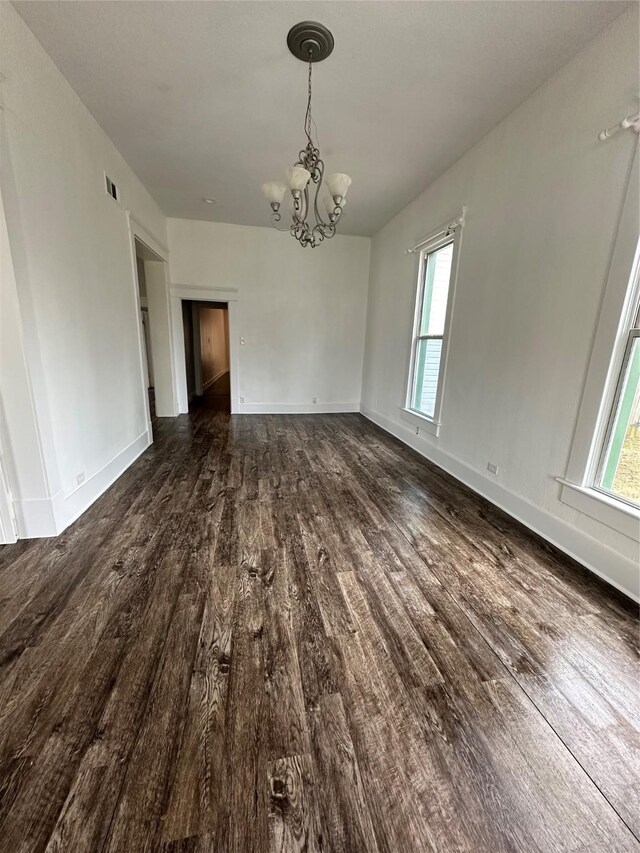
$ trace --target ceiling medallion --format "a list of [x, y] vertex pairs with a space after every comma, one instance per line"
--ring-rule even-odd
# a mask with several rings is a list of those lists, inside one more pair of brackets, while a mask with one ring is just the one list
[[[263, 193], [270, 203], [272, 224], [279, 230], [288, 230], [277, 226], [281, 219], [280, 207], [288, 188], [291, 194], [290, 207], [292, 220], [288, 231], [299, 241], [300, 245], [315, 247], [325, 239], [333, 237], [344, 206], [347, 192], [351, 182], [349, 175], [342, 173], [331, 174], [325, 179], [324, 173], [325, 165], [321, 158], [317, 140], [317, 128], [315, 143], [312, 137], [312, 124], [315, 128], [311, 110], [312, 84], [312, 63], [323, 61], [330, 55], [334, 46], [334, 40], [330, 31], [320, 23], [307, 21], [294, 25], [287, 37], [287, 45], [294, 56], [308, 64], [308, 97], [304, 123], [307, 144], [299, 153], [299, 158], [286, 172], [288, 187], [283, 183], [273, 181], [263, 184]], [[315, 221], [312, 225], [311, 216]]]

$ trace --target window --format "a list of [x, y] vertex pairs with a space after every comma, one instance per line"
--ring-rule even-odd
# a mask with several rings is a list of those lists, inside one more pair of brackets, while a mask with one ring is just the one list
[[[622, 367], [617, 381], [614, 400], [607, 426], [594, 485], [599, 489], [640, 508], [640, 308], [635, 304], [636, 314], [631, 326], [626, 335]], [[634, 291], [639, 290], [636, 282]]]
[[640, 249], [640, 165], [636, 149], [622, 212], [620, 217], [607, 281], [565, 477], [557, 477], [562, 486], [560, 497], [563, 502], [637, 542], [640, 528]]
[[461, 226], [461, 219], [442, 229], [415, 249], [420, 251], [417, 296], [406, 405], [405, 411], [430, 421], [437, 426], [439, 422], [453, 290], [453, 283], [457, 252], [457, 239]]

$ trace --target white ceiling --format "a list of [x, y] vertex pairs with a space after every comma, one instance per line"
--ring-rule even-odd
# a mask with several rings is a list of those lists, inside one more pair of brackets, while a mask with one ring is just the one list
[[[623, 2], [521, 0], [514, 2], [394, 2], [361, 0], [334, 2], [193, 2], [186, 0], [147, 2], [68, 2], [29, 0], [14, 5], [86, 105], [168, 216], [267, 226], [269, 206], [259, 190], [263, 180], [280, 179], [284, 168], [294, 162], [304, 142], [303, 123], [306, 94], [306, 67], [287, 52], [286, 35], [292, 24], [305, 19], [318, 20], [334, 31], [335, 51], [327, 61], [315, 66], [313, 107], [322, 151], [329, 171], [346, 171], [354, 178], [341, 229], [344, 234], [373, 234], [630, 4]], [[201, 201], [211, 195], [214, 206]]]

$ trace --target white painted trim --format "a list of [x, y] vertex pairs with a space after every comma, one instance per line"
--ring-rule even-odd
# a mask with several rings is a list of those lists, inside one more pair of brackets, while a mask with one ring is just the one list
[[[149, 398], [147, 383], [148, 371], [147, 365], [146, 346], [141, 320], [142, 301], [139, 288], [137, 259], [135, 242], [137, 238], [146, 244], [150, 241], [156, 243], [151, 236], [137, 221], [129, 211], [126, 212], [129, 228], [130, 257], [132, 272], [132, 293], [135, 307], [140, 371], [141, 392], [148, 433], [152, 442], [153, 438]], [[147, 299], [145, 296], [144, 305], [148, 318], [148, 308]], [[157, 243], [156, 248], [162, 248]]]
[[360, 405], [356, 402], [338, 402], [334, 403], [309, 403], [289, 404], [267, 403], [243, 403], [238, 405], [238, 414], [316, 414], [339, 413], [351, 413], [360, 411]]
[[463, 206], [461, 212], [458, 216], [453, 218], [446, 224], [422, 238], [415, 244], [411, 247], [405, 250], [405, 254], [413, 254], [419, 250], [423, 251], [426, 245], [441, 241], [443, 242], [459, 228], [465, 224], [466, 206]]
[[8, 483], [8, 479], [6, 473], [2, 449], [0, 446], [0, 544], [10, 544], [17, 541], [17, 529], [12, 495]]
[[59, 532], [56, 521], [53, 498], [14, 500], [13, 504], [19, 538], [38, 538], [55, 536]]
[[[179, 413], [176, 377], [174, 368], [175, 358], [173, 349], [171, 306], [169, 272], [169, 249], [147, 230], [128, 209], [127, 211], [132, 246], [136, 308], [139, 317], [141, 306], [137, 280], [137, 267], [135, 243], [136, 238], [156, 255], [156, 259], [143, 259], [144, 263], [163, 263], [164, 280], [162, 298], [168, 321], [168, 330], [164, 326], [164, 318], [157, 317], [155, 321], [153, 311], [149, 313], [152, 360], [157, 362], [154, 366], [154, 382], [156, 393], [156, 416], [161, 417], [176, 417]], [[158, 332], [163, 336], [168, 331], [168, 354], [170, 370], [169, 382], [170, 389], [157, 381], [162, 375], [162, 370], [155, 370], [161, 361], [163, 352], [158, 352], [159, 359], [155, 358], [153, 353], [154, 343]], [[145, 343], [140, 334], [139, 328], [139, 338], [143, 393], [145, 398], [145, 404], [148, 415], [148, 430], [152, 437], [152, 431], [148, 399], [145, 364]], [[149, 275], [149, 270], [145, 267], [146, 274]], [[156, 342], [156, 349], [161, 349]]]
[[[60, 487], [58, 460], [54, 440], [39, 341], [29, 288], [19, 288], [15, 253], [9, 233], [6, 195], [0, 187], [0, 287], [14, 290], [17, 302], [18, 336], [20, 342], [16, 353], [24, 371], [26, 408], [13, 416], [16, 420], [15, 426], [18, 430], [28, 423], [34, 434], [38, 463], [39, 491], [48, 497]], [[11, 462], [7, 469], [7, 487], [12, 495], [20, 494], [18, 484], [13, 478], [16, 462], [7, 443], [4, 450]], [[4, 401], [0, 394], [0, 426], [8, 424]], [[29, 280], [24, 251], [19, 251], [18, 255], [22, 260], [22, 271], [25, 282]], [[21, 535], [17, 508], [13, 505], [19, 539]], [[12, 197], [16, 211], [20, 211], [18, 200]], [[16, 222], [20, 221], [19, 213], [16, 213]], [[23, 240], [17, 239], [20, 247]]]
[[412, 425], [416, 430], [423, 430], [438, 438], [440, 431], [441, 423], [406, 407], [399, 408], [401, 418]]
[[151, 444], [149, 433], [145, 431], [84, 483], [72, 492], [66, 494], [59, 492], [52, 498], [43, 500], [14, 501], [18, 525], [18, 530], [20, 538], [40, 538], [58, 535], [92, 505]]
[[174, 361], [174, 370], [176, 378], [176, 387], [178, 414], [186, 414], [189, 410], [189, 401], [195, 396], [195, 392], [189, 397], [187, 385], [184, 334], [184, 328], [181, 298], [174, 295], [172, 287], [170, 291], [171, 299], [171, 321], [173, 341]]
[[157, 417], [176, 417], [179, 413], [177, 377], [175, 371], [176, 358], [172, 316], [172, 298], [170, 294], [168, 263], [144, 259], [149, 312], [151, 351], [154, 370], [155, 412]]
[[588, 515], [637, 542], [640, 538], [640, 511], [604, 493], [592, 488], [578, 485], [561, 478], [556, 478], [562, 485], [560, 496], [561, 501], [583, 513]]
[[363, 406], [360, 411], [364, 416], [472, 489], [610, 584], [634, 600], [640, 602], [640, 575], [637, 564], [609, 548], [597, 540], [520, 496], [513, 493], [498, 483], [489, 481], [482, 473], [456, 457], [442, 450], [431, 442], [412, 433], [409, 428], [394, 423], [385, 417]]
[[129, 209], [126, 212], [130, 225], [130, 229], [134, 231], [139, 240], [146, 244], [150, 249], [160, 256], [163, 261], [168, 262], [169, 258], [169, 249], [152, 234], [146, 228], [132, 213]]
[[184, 336], [181, 300], [211, 301], [227, 303], [228, 317], [230, 386], [231, 396], [231, 414], [240, 413], [240, 360], [239, 356], [240, 336], [237, 326], [238, 322], [238, 304], [240, 296], [237, 288], [215, 288], [200, 286], [173, 284], [170, 286], [171, 304], [171, 320], [173, 332], [174, 367], [176, 381], [178, 409], [179, 414], [186, 414], [189, 410], [188, 406], [189, 402], [186, 384], [186, 369], [184, 353]]
[[[191, 342], [192, 346], [194, 392], [196, 397], [202, 396], [204, 390], [202, 380], [202, 347], [201, 336], [200, 311], [198, 306], [192, 302], [190, 306], [191, 314], [192, 338]], [[184, 315], [181, 311], [183, 322], [183, 335], [184, 333]]]
[[[429, 420], [434, 424], [440, 425], [441, 420], [452, 324], [463, 230], [467, 208], [464, 206], [456, 227], [450, 230], [451, 223], [442, 227], [430, 238], [419, 244], [418, 261], [415, 280], [416, 286], [413, 323], [405, 386], [404, 409], [411, 411], [411, 405], [417, 345], [416, 340], [419, 334], [426, 275], [425, 267], [429, 254], [446, 245], [453, 244], [453, 249], [439, 367], [433, 418]], [[437, 436], [440, 430], [426, 430]]]
[[629, 289], [630, 276], [638, 262], [638, 236], [640, 224], [640, 164], [636, 145], [625, 199], [616, 235], [610, 267], [596, 331], [565, 477], [568, 482], [584, 486], [592, 483], [610, 412], [626, 345], [626, 334], [621, 334], [630, 323], [630, 316], [633, 310], [633, 299]]
[[237, 288], [214, 288], [204, 285], [191, 285], [171, 284], [170, 289], [171, 295], [186, 300], [215, 301], [224, 302], [237, 301], [239, 298], [239, 292]]
[[75, 490], [60, 498], [54, 500], [56, 507], [56, 517], [61, 531], [73, 522], [100, 497], [151, 444], [149, 433], [145, 431], [115, 457]]

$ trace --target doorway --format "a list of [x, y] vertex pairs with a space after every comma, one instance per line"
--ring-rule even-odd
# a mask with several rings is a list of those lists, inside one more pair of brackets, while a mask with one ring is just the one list
[[228, 303], [196, 300], [181, 300], [184, 341], [186, 382], [190, 410], [201, 408], [230, 413], [231, 407], [230, 354]]
[[134, 232], [135, 268], [137, 287], [137, 298], [142, 370], [146, 398], [148, 396], [149, 427], [153, 416], [161, 417], [176, 416], [177, 410], [171, 348], [171, 324], [168, 291], [168, 279], [166, 258], [162, 257]]
[[151, 347], [149, 316], [144, 256], [145, 248], [136, 238], [135, 242], [136, 252], [136, 266], [140, 311], [140, 317], [142, 341], [142, 349], [144, 368], [144, 373], [151, 414], [155, 416], [155, 394], [153, 374], [153, 359]]

